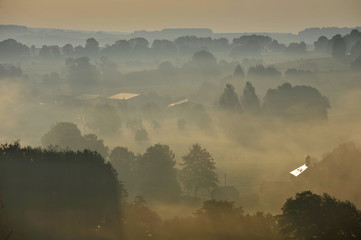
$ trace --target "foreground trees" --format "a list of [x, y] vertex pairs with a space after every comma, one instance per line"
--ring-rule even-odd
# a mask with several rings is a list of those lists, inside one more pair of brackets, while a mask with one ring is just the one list
[[325, 193], [321, 196], [308, 191], [300, 193], [297, 193], [295, 198], [289, 198], [284, 205], [282, 209], [282, 215], [278, 216], [280, 230], [288, 239], [312, 240], [310, 239], [330, 240], [334, 239], [340, 240], [361, 239], [361, 214], [351, 202], [338, 200]]
[[0, 186], [9, 222], [14, 229], [15, 239], [89, 239], [95, 233], [95, 229], [107, 229], [113, 224], [119, 224], [120, 213], [119, 203], [122, 198], [123, 190], [117, 179], [115, 171], [109, 163], [105, 163], [103, 158], [98, 153], [87, 151], [80, 152], [45, 150], [28, 147], [24, 148], [17, 143], [0, 145]]

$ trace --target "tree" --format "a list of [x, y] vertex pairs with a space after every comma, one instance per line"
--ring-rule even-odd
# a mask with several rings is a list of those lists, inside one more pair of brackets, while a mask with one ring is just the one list
[[122, 182], [128, 191], [132, 191], [133, 189], [132, 185], [134, 181], [134, 166], [136, 158], [135, 154], [127, 149], [128, 148], [120, 147], [119, 146], [114, 148], [111, 152], [109, 156], [109, 160], [112, 165], [116, 170], [117, 171], [119, 180]]
[[281, 232], [289, 239], [301, 240], [321, 239], [319, 240], [346, 239], [361, 239], [361, 214], [352, 203], [335, 199], [327, 194], [323, 194], [322, 196], [315, 194], [310, 191], [304, 191], [306, 192], [297, 193], [295, 198], [288, 198], [282, 208], [282, 214], [278, 216], [278, 222]]
[[99, 43], [95, 40], [97, 39], [91, 38], [90, 38], [86, 40], [86, 45], [84, 49], [86, 54], [91, 55], [97, 54], [99, 50]]
[[119, 207], [124, 191], [117, 178], [114, 168], [98, 153], [89, 151], [76, 152], [64, 150], [45, 149], [28, 147], [21, 147], [18, 143], [0, 145], [0, 186], [9, 221], [16, 231], [13, 233], [33, 239], [93, 239], [96, 226], [101, 226], [99, 234], [104, 230], [118, 224], [120, 211]]
[[227, 84], [225, 89], [224, 90], [224, 91], [220, 97], [219, 103], [220, 105], [223, 109], [239, 111], [241, 110], [241, 107], [239, 102], [237, 93], [236, 93], [234, 88], [233, 85], [229, 84]]
[[317, 89], [309, 86], [293, 86], [288, 83], [284, 83], [276, 89], [269, 89], [266, 94], [264, 98], [263, 110], [267, 113], [282, 117], [288, 118], [294, 120], [321, 120], [327, 118], [327, 111], [330, 106], [329, 102], [327, 97], [322, 95]]
[[45, 45], [43, 45], [39, 52], [39, 56], [46, 58], [52, 57], [51, 56], [51, 52], [49, 47]]
[[1, 41], [0, 44], [0, 58], [5, 58], [3, 59], [10, 58], [15, 58], [25, 56], [30, 54], [30, 50], [27, 46], [20, 43], [13, 39], [6, 39], [8, 40]]
[[83, 138], [81, 133], [77, 126], [73, 123], [67, 122], [59, 122], [46, 133], [45, 133], [41, 139], [42, 145], [45, 147], [52, 145], [54, 146], [58, 146], [62, 148], [68, 148], [74, 150], [81, 150], [83, 147]]
[[332, 50], [332, 56], [336, 58], [340, 58], [345, 56], [346, 50], [346, 45], [345, 41], [342, 37], [339, 37], [335, 38], [333, 43]]
[[108, 155], [108, 151], [109, 151], [108, 147], [104, 146], [103, 139], [99, 139], [95, 134], [88, 134], [83, 136], [78, 128], [74, 123], [66, 122], [59, 122], [52, 128], [46, 133], [45, 133], [41, 139], [42, 144], [44, 147], [55, 146], [62, 148], [67, 148], [76, 151], [81, 150], [88, 149], [92, 151], [96, 151], [102, 155], [105, 159]]
[[74, 52], [74, 49], [72, 45], [71, 44], [67, 44], [63, 46], [62, 51], [64, 55], [69, 57], [73, 56]]
[[243, 95], [241, 99], [244, 110], [251, 113], [258, 113], [260, 110], [260, 102], [258, 97], [255, 92], [255, 89], [251, 83], [247, 81], [246, 84], [246, 85], [243, 91]]
[[195, 199], [199, 190], [203, 189], [207, 189], [209, 190], [216, 187], [218, 180], [217, 175], [214, 170], [215, 170], [215, 163], [211, 155], [207, 151], [206, 149], [202, 149], [201, 144], [194, 144], [190, 149], [189, 153], [183, 157], [183, 162], [182, 164], [183, 168], [181, 171], [181, 178], [184, 185], [186, 189], [193, 192]]
[[322, 52], [327, 52], [329, 48], [329, 40], [324, 36], [320, 36], [322, 37], [319, 37], [317, 41], [314, 42], [315, 51]]
[[156, 144], [153, 146], [149, 147], [143, 155], [138, 158], [135, 168], [136, 181], [137, 185], [138, 195], [144, 196], [147, 201], [150, 200], [171, 201], [177, 199], [180, 193], [180, 187], [177, 178], [177, 173], [175, 168], [175, 156], [172, 150], [166, 145]]
[[233, 75], [235, 77], [244, 78], [245, 75], [243, 70], [241, 66], [238, 64], [235, 69]]

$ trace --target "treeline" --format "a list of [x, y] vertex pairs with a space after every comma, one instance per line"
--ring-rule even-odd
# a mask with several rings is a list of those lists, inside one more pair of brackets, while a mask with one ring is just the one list
[[[287, 54], [304, 54], [308, 51], [305, 42], [293, 42], [288, 45], [283, 44], [267, 36], [259, 35], [245, 35], [238, 38], [234, 38], [231, 42], [226, 38], [219, 38], [188, 36], [179, 37], [173, 41], [164, 39], [156, 39], [151, 44], [146, 38], [140, 37], [133, 38], [128, 40], [124, 39], [118, 40], [112, 44], [100, 48], [98, 41], [94, 38], [90, 38], [86, 40], [85, 46], [80, 45], [74, 46], [70, 43], [63, 46], [51, 45], [52, 46], [43, 45], [40, 49], [33, 46], [29, 47], [20, 43], [13, 39], [10, 39], [0, 42], [0, 56], [7, 58], [11, 57], [15, 58], [28, 55], [39, 56], [45, 58], [74, 57], [88, 56], [93, 57], [98, 56], [128, 57], [132, 55], [171, 55], [188, 53], [192, 53], [196, 51], [204, 50], [228, 52], [230, 56], [236, 58], [240, 57], [255, 56], [266, 53], [279, 52]], [[341, 57], [350, 54], [354, 57], [358, 57], [360, 54], [361, 34], [356, 28], [349, 34], [342, 37], [339, 33], [330, 39], [322, 36], [314, 43], [314, 48], [316, 52], [327, 52], [336, 57]]]
[[147, 148], [143, 154], [136, 154], [126, 148], [118, 146], [109, 151], [108, 147], [104, 146], [102, 139], [98, 139], [95, 134], [89, 134], [82, 136], [75, 124], [63, 122], [56, 125], [42, 137], [43, 146], [52, 149], [67, 149], [75, 151], [83, 151], [86, 149], [93, 151], [98, 151], [117, 171], [117, 176], [124, 185], [131, 196], [141, 196], [147, 201], [174, 202], [181, 201], [181, 192], [188, 191], [196, 200], [198, 191], [210, 191], [216, 188], [218, 180], [215, 170], [215, 163], [210, 153], [198, 144], [194, 144], [190, 149], [188, 154], [183, 157], [182, 169], [177, 169], [176, 164], [175, 155], [168, 145], [156, 144]]
[[308, 86], [293, 86], [287, 82], [281, 85], [276, 89], [269, 89], [263, 99], [263, 105], [260, 101], [251, 82], [247, 82], [243, 90], [243, 94], [239, 97], [234, 88], [231, 84], [227, 84], [225, 89], [219, 99], [219, 105], [222, 109], [229, 110], [233, 112], [243, 112], [251, 114], [268, 114], [286, 119], [307, 121], [327, 119], [327, 111], [330, 106], [327, 97], [321, 95], [321, 93], [315, 88]]

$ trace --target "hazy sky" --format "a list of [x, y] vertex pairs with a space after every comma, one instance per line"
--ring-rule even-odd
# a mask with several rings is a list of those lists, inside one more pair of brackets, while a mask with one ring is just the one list
[[210, 28], [216, 32], [259, 32], [263, 31], [274, 32], [296, 32], [310, 26], [322, 27], [324, 26], [353, 27], [361, 25], [361, 0], [0, 0], [0, 24], [15, 24], [39, 27], [93, 30], [110, 30], [126, 32], [131, 32], [135, 30], [158, 30], [166, 28], [200, 27]]

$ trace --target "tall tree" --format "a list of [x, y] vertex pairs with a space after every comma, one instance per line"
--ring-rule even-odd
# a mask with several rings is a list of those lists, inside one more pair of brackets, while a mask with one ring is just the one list
[[183, 157], [183, 162], [182, 164], [183, 168], [181, 171], [181, 178], [184, 185], [186, 189], [193, 192], [195, 199], [199, 190], [204, 189], [210, 189], [216, 187], [218, 180], [217, 174], [215, 172], [215, 163], [211, 155], [207, 150], [202, 148], [200, 144], [194, 144], [190, 149], [189, 153]]
[[250, 113], [258, 113], [260, 110], [260, 102], [258, 97], [255, 92], [255, 89], [251, 83], [247, 81], [246, 84], [246, 85], [243, 91], [243, 95], [241, 99], [243, 106], [245, 110], [246, 111]]
[[241, 109], [240, 103], [239, 102], [237, 93], [236, 93], [234, 88], [233, 85], [229, 84], [227, 84], [225, 89], [224, 90], [224, 91], [220, 97], [219, 103], [222, 108], [224, 109], [240, 111]]
[[177, 199], [180, 193], [180, 187], [177, 178], [177, 172], [175, 168], [175, 156], [173, 152], [168, 145], [155, 144], [154, 146], [149, 147], [143, 155], [138, 157], [135, 167], [136, 182], [137, 186], [138, 194], [144, 197], [147, 201], [150, 200], [171, 201]]

